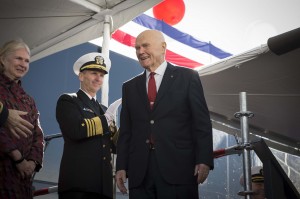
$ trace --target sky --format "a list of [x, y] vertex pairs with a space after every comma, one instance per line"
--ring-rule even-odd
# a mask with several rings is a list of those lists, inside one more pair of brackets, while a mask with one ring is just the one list
[[[237, 55], [251, 49], [267, 43], [268, 38], [275, 36], [294, 29], [300, 27], [300, 14], [299, 10], [300, 4], [300, 0], [253, 0], [249, 1], [243, 0], [230, 0], [226, 1], [222, 0], [184, 0], [185, 6], [185, 13], [183, 19], [173, 27], [194, 37], [203, 42], [209, 42], [224, 51], [233, 55]], [[207, 57], [197, 52], [193, 52], [183, 45], [166, 37], [167, 44], [174, 52], [204, 64], [211, 64], [220, 60], [212, 55]], [[111, 39], [110, 49], [119, 53], [135, 59], [135, 50], [131, 47], [127, 47]], [[146, 28], [139, 27], [138, 29], [134, 22], [129, 22], [119, 29], [129, 33], [134, 36], [138, 36], [136, 35]], [[150, 9], [143, 14], [153, 17], [153, 10]], [[102, 38], [91, 41], [100, 45], [102, 44]], [[200, 56], [202, 59], [198, 60]]]

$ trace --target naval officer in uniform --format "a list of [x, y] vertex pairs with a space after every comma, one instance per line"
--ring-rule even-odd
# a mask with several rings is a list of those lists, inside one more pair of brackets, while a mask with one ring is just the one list
[[73, 68], [75, 73], [79, 77], [80, 89], [75, 93], [70, 93], [61, 95], [58, 100], [56, 110], [56, 118], [59, 124], [64, 140], [64, 147], [60, 167], [58, 187], [59, 199], [109, 199], [113, 198], [113, 182], [111, 158], [112, 148], [112, 135], [109, 129], [110, 125], [113, 124], [113, 115], [108, 111], [106, 111], [107, 108], [98, 102], [96, 98], [97, 93], [103, 84], [104, 77], [108, 72], [108, 68], [110, 65], [110, 60], [100, 53], [89, 53], [79, 58], [75, 63]]

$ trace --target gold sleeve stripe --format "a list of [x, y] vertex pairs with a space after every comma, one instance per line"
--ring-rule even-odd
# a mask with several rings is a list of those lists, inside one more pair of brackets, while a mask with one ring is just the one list
[[1, 114], [3, 107], [3, 105], [0, 101], [0, 112]]
[[91, 124], [91, 131], [93, 137], [95, 134], [95, 123], [93, 119], [90, 120]]
[[102, 123], [99, 117], [95, 117], [93, 118], [92, 118], [95, 123], [95, 134], [98, 135], [103, 134], [103, 130]]
[[85, 126], [86, 126], [87, 137], [88, 137], [92, 136], [90, 134], [91, 131], [90, 130], [90, 123], [88, 119], [84, 119], [84, 120], [86, 124]]
[[84, 119], [84, 120], [86, 124], [87, 137], [96, 136], [94, 135], [99, 135], [103, 134], [103, 130], [102, 123], [99, 117], [93, 117], [95, 118], [88, 119]]

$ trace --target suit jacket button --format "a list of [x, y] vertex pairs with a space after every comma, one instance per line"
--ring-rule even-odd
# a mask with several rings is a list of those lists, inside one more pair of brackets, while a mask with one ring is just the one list
[[150, 120], [150, 124], [154, 124], [154, 120]]

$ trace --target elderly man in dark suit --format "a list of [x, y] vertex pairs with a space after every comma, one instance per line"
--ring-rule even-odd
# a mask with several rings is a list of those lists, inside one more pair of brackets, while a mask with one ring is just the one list
[[109, 199], [113, 198], [113, 181], [111, 160], [112, 146], [112, 135], [109, 131], [109, 125], [112, 124], [113, 116], [103, 105], [97, 102], [96, 95], [103, 83], [104, 75], [108, 73], [108, 60], [103, 54], [97, 53], [89, 53], [79, 58], [74, 65], [74, 73], [79, 76], [80, 86], [80, 90], [76, 93], [62, 94], [58, 100], [56, 110], [56, 117], [62, 133], [64, 141], [64, 148], [60, 168], [58, 187], [59, 199]]
[[166, 43], [161, 32], [154, 30], [147, 30], [138, 35], [135, 46], [137, 57], [141, 65], [146, 70], [141, 74], [123, 84], [120, 132], [117, 144], [116, 181], [118, 187], [122, 193], [128, 193], [124, 184], [128, 175], [129, 181], [129, 199], [198, 199], [198, 184], [204, 182], [213, 166], [212, 126], [200, 79], [197, 72], [187, 68], [174, 66], [165, 61]]

